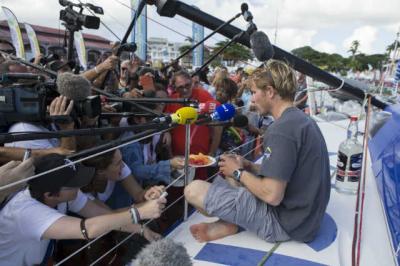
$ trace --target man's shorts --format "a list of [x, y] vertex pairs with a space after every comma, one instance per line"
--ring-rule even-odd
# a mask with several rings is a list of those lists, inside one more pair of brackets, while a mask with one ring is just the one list
[[273, 213], [272, 207], [266, 203], [260, 200], [244, 187], [233, 187], [224, 179], [222, 177], [218, 176], [211, 185], [208, 191], [204, 201], [205, 210], [209, 215], [217, 217], [223, 220], [237, 225], [244, 228], [249, 231], [257, 234], [261, 238], [269, 242], [288, 241], [290, 238], [282, 228]]

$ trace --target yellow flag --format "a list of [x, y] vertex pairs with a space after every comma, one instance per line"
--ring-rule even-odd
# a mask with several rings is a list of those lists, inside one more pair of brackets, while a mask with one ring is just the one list
[[23, 41], [21, 33], [17, 19], [11, 10], [5, 7], [1, 7], [6, 17], [9, 27], [13, 45], [15, 47], [16, 51], [16, 55], [17, 57], [25, 59], [25, 54]]

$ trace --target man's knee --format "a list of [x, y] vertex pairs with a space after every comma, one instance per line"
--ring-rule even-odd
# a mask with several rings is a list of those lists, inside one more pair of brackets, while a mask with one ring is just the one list
[[184, 192], [184, 193], [186, 200], [193, 204], [194, 203], [196, 204], [201, 203], [204, 198], [210, 184], [206, 182], [201, 180], [195, 180], [185, 187]]

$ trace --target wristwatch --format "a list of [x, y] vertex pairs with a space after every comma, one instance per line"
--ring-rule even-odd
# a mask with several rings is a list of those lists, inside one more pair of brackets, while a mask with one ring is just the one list
[[239, 168], [239, 169], [233, 171], [233, 177], [236, 181], [240, 182], [241, 175], [244, 170], [243, 168]]

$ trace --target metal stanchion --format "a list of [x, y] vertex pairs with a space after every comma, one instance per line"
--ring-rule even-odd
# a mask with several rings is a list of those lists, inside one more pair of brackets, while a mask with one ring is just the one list
[[[189, 181], [189, 165], [190, 145], [190, 129], [191, 125], [190, 124], [186, 124], [185, 127], [186, 132], [185, 133], [185, 156], [184, 173], [185, 177], [184, 178], [184, 188], [188, 185]], [[186, 199], [184, 199], [184, 215], [183, 220], [186, 221], [188, 217], [188, 203]]]

